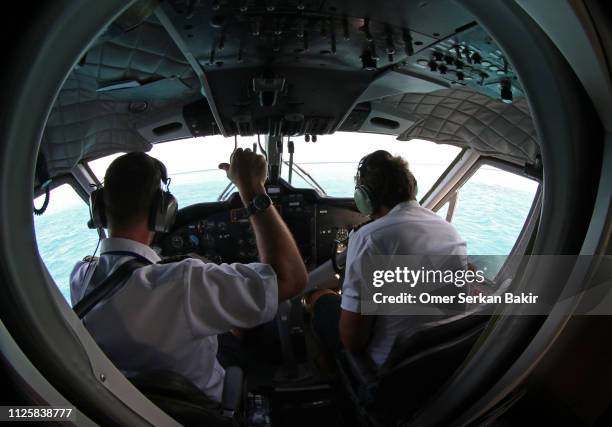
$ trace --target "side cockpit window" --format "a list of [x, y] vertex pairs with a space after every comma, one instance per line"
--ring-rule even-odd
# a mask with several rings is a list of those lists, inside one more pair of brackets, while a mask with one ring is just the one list
[[505, 256], [510, 255], [519, 238], [528, 218], [538, 190], [539, 182], [483, 162], [476, 170], [460, 187], [447, 196], [446, 202], [437, 209], [437, 214], [453, 224], [459, 233], [467, 241], [468, 256], [484, 256], [486, 260], [498, 260], [487, 269], [487, 276], [492, 279], [502, 266]]
[[[70, 274], [76, 262], [87, 255], [91, 255], [95, 249], [98, 239], [97, 231], [88, 228], [87, 223], [90, 217], [88, 206], [70, 184], [64, 184], [51, 190], [48, 207], [42, 215], [38, 216], [34, 215], [35, 234], [40, 256], [65, 299], [70, 303], [69, 278]], [[34, 199], [34, 205], [38, 207], [42, 206], [45, 195]]]

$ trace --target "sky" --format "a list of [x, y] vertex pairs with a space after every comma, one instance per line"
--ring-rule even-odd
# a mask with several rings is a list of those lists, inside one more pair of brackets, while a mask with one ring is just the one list
[[[457, 147], [421, 140], [399, 141], [393, 136], [362, 133], [340, 133], [319, 136], [317, 143], [305, 142], [303, 136], [293, 139], [295, 146], [294, 161], [309, 171], [309, 164], [320, 162], [344, 162], [356, 164], [365, 155], [377, 149], [383, 149], [406, 158], [418, 181], [431, 185], [457, 155], [461, 150]], [[224, 138], [220, 135], [167, 142], [154, 145], [149, 154], [160, 160], [166, 165], [170, 177], [188, 172], [210, 170], [214, 173], [220, 162], [227, 162], [234, 148], [234, 138]], [[517, 189], [532, 190], [537, 184], [527, 179], [504, 172], [490, 166], [485, 166], [471, 179], [492, 184], [498, 184]], [[74, 206], [82, 202], [69, 186], [65, 185], [54, 190], [49, 210], [51, 212]], [[122, 153], [111, 155], [88, 163], [101, 182], [109, 164]], [[257, 137], [239, 137], [238, 146], [244, 148], [252, 148]], [[35, 202], [36, 206], [42, 205], [42, 198], [38, 197]], [[419, 186], [422, 194], [428, 189]], [[284, 160], [288, 160], [288, 155], [285, 151]], [[219, 175], [223, 176], [224, 172], [219, 170]], [[264, 145], [264, 136], [260, 140]], [[316, 170], [313, 164], [310, 170]], [[318, 177], [313, 173], [314, 179]]]
[[[330, 161], [356, 163], [365, 155], [377, 149], [383, 149], [404, 156], [409, 163], [450, 163], [461, 149], [421, 140], [397, 141], [394, 136], [357, 133], [335, 133], [337, 134], [319, 136], [316, 143], [306, 143], [303, 137], [293, 139], [295, 147], [294, 160], [301, 164]], [[195, 138], [156, 144], [149, 154], [164, 162], [170, 174], [210, 169], [216, 169], [219, 163], [228, 161], [234, 147], [234, 138], [224, 138], [220, 136]], [[93, 171], [100, 178], [110, 163], [116, 156], [90, 162]], [[238, 147], [251, 148], [257, 141], [257, 137], [240, 137], [238, 141]], [[288, 159], [287, 147], [283, 158]], [[264, 136], [260, 141], [264, 145]]]

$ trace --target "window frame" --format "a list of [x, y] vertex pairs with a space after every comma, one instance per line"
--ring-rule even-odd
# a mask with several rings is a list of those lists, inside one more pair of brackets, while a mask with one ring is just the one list
[[[435, 191], [444, 181], [451, 172], [464, 157], [464, 155], [468, 152], [467, 148], [463, 147], [457, 154], [457, 156], [450, 162], [448, 166], [431, 186], [425, 194], [421, 198], [419, 202], [422, 205]], [[436, 204], [436, 208], [440, 209], [439, 208]], [[435, 142], [434, 140], [430, 142]]]
[[[48, 187], [50, 192], [59, 187], [65, 184], [69, 185], [83, 201], [89, 207], [88, 199], [89, 195], [76, 178], [72, 172], [70, 172], [54, 177]], [[46, 190], [42, 187], [39, 187], [34, 190], [33, 195], [33, 203], [36, 198], [44, 195]]]
[[[79, 197], [90, 212], [89, 198], [89, 194], [75, 174], [75, 168], [69, 172], [55, 177], [54, 177], [48, 187], [50, 192], [64, 185], [69, 185], [78, 197]], [[62, 293], [58, 284], [53, 277], [41, 252], [39, 245], [38, 238], [35, 238], [38, 257], [42, 265], [49, 275], [53, 284], [57, 287], [58, 292]], [[38, 187], [33, 193], [33, 206], [36, 198], [44, 195], [46, 190], [42, 187]], [[98, 240], [103, 239], [106, 235], [104, 229], [91, 229], [96, 231], [98, 235]], [[41, 218], [46, 213], [42, 213]], [[65, 302], [70, 305], [70, 301]], [[32, 213], [33, 217], [36, 214]], [[35, 222], [33, 227], [36, 227]]]
[[[431, 209], [436, 212], [458, 192], [463, 186], [476, 172], [479, 168], [485, 165], [492, 166], [510, 173], [530, 179], [538, 183], [538, 187], [536, 194], [541, 191], [542, 178], [526, 173], [525, 169], [516, 164], [492, 157], [484, 156], [480, 156], [461, 177]], [[446, 171], [441, 177], [442, 178], [446, 175]], [[437, 182], [432, 189], [439, 184]], [[422, 199], [426, 199], [427, 195]]]

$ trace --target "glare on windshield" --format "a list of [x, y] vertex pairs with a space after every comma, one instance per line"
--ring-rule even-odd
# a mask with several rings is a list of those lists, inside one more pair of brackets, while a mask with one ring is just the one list
[[[333, 197], [352, 197], [354, 190], [354, 177], [359, 160], [370, 152], [381, 149], [405, 158], [418, 181], [419, 197], [428, 191], [461, 150], [457, 147], [422, 140], [398, 141], [394, 136], [360, 133], [341, 133], [319, 136], [316, 142], [306, 142], [303, 137], [291, 138], [295, 147], [293, 172], [291, 178], [291, 185], [297, 188], [315, 188], [319, 185], [326, 195]], [[159, 159], [165, 164], [172, 179], [171, 189], [182, 207], [195, 203], [216, 201], [230, 183], [224, 173], [218, 169], [218, 164], [229, 160], [235, 144], [234, 138], [224, 138], [220, 136], [180, 140], [154, 145], [149, 154]], [[101, 182], [109, 164], [120, 154], [88, 162], [88, 164]], [[257, 137], [237, 137], [237, 147], [253, 149], [257, 142]], [[289, 180], [288, 154], [286, 147], [283, 156], [284, 163], [281, 175], [285, 180]], [[260, 143], [264, 143], [263, 136]]]

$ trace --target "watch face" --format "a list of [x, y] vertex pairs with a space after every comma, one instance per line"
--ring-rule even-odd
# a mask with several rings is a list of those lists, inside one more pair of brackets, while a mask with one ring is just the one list
[[255, 209], [259, 211], [263, 210], [269, 207], [271, 203], [271, 201], [270, 197], [265, 194], [258, 194], [253, 198], [252, 202]]

